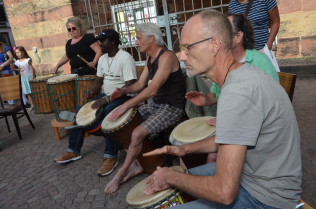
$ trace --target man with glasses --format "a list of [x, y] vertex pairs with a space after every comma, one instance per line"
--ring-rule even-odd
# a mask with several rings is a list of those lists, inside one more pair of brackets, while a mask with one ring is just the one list
[[218, 208], [222, 209], [261, 208], [267, 209], [278, 208], [295, 208], [299, 201], [302, 190], [300, 186], [302, 179], [302, 171], [300, 145], [300, 135], [293, 107], [287, 94], [277, 81], [258, 68], [245, 63], [240, 63], [235, 61], [232, 51], [233, 30], [228, 18], [216, 10], [205, 10], [188, 20], [182, 29], [181, 38], [181, 52], [178, 60], [184, 61], [190, 75], [203, 74], [218, 84], [221, 88], [221, 93], [218, 101], [216, 135], [204, 140], [191, 144], [180, 146], [166, 146], [143, 155], [148, 156], [163, 154], [170, 154], [181, 156], [192, 153], [205, 153], [218, 152], [217, 162], [197, 167], [189, 170], [190, 174], [179, 173], [170, 168], [160, 168], [148, 178], [144, 194], [149, 195], [168, 188], [173, 187], [192, 195], [201, 199], [174, 207], [178, 208], [197, 208], [201, 209]]
[[[124, 95], [129, 94], [139, 93], [136, 97], [126, 102], [112, 113], [109, 120], [115, 120], [132, 107], [153, 97], [153, 102], [142, 106], [138, 109], [144, 122], [133, 131], [131, 141], [124, 164], [105, 189], [105, 193], [112, 193], [116, 191], [121, 183], [142, 172], [144, 170], [136, 159], [142, 149], [144, 139], [148, 136], [151, 141], [162, 131], [180, 120], [185, 114], [184, 110], [185, 102], [185, 94], [186, 88], [179, 62], [174, 53], [163, 48], [164, 43], [161, 32], [158, 26], [150, 22], [148, 23], [138, 24], [136, 28], [136, 43], [140, 52], [148, 54], [145, 67], [138, 81], [131, 86], [118, 89], [111, 94], [111, 101]], [[152, 80], [150, 86], [146, 87], [148, 80]]]
[[[91, 90], [87, 93], [87, 98], [93, 98], [100, 90], [103, 84], [104, 92], [105, 93], [93, 99], [96, 100], [92, 107], [94, 109], [104, 106], [104, 116], [108, 114], [114, 109], [133, 97], [125, 95], [112, 101], [109, 104], [108, 98], [116, 88], [120, 88], [129, 86], [135, 82], [137, 78], [135, 61], [131, 55], [118, 47], [121, 43], [119, 34], [114, 29], [106, 29], [100, 33], [96, 40], [99, 40], [101, 44], [101, 49], [104, 54], [98, 61], [97, 76]], [[58, 163], [65, 163], [83, 158], [80, 153], [84, 139], [84, 130], [80, 129], [72, 129], [69, 139], [69, 145], [67, 151], [61, 156], [53, 160]], [[106, 143], [104, 153], [102, 167], [97, 171], [97, 175], [102, 176], [110, 175], [118, 164], [117, 155], [118, 157], [118, 149], [115, 143], [111, 141], [108, 135], [105, 135]], [[76, 111], [78, 112], [80, 108]]]

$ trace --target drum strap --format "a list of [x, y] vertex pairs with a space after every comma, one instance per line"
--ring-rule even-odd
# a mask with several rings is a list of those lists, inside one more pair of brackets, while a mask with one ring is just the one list
[[75, 122], [76, 120], [76, 113], [71, 112], [67, 111], [63, 111], [59, 113], [59, 117], [64, 120], [69, 120], [67, 121]]

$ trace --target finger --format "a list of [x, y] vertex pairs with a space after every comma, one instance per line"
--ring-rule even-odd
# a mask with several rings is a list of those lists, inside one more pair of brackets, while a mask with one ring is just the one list
[[207, 122], [208, 124], [212, 126], [216, 126], [216, 119], [209, 119]]
[[168, 149], [166, 145], [165, 147], [153, 150], [153, 151], [146, 153], [143, 154], [144, 157], [154, 156], [163, 154], [167, 154], [168, 152], [169, 147]]

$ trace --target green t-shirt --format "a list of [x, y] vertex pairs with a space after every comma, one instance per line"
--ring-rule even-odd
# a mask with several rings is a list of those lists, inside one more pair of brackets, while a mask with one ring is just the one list
[[[278, 82], [280, 83], [278, 74], [275, 69], [272, 63], [268, 57], [265, 54], [254, 49], [252, 50], [247, 49], [246, 52], [245, 62], [246, 62], [250, 65], [257, 67], [265, 72], [273, 78]], [[221, 92], [219, 85], [214, 82], [213, 81], [210, 91], [214, 93], [216, 96], [216, 100], [218, 100], [218, 98]]]

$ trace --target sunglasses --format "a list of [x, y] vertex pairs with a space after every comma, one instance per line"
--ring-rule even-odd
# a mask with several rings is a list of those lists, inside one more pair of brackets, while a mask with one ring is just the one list
[[69, 28], [68, 29], [67, 28], [68, 32], [74, 31], [78, 28], [74, 27]]

